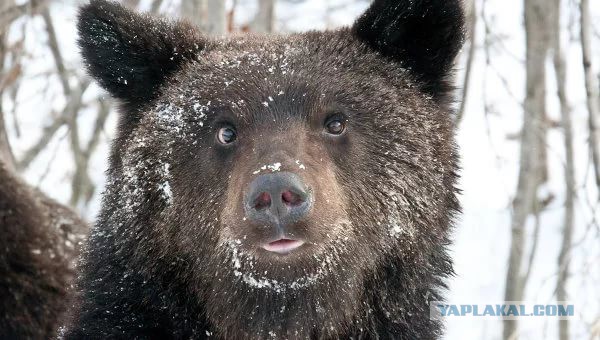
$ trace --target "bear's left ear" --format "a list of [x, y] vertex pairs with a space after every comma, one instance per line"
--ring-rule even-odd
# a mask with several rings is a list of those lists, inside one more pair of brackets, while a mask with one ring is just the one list
[[366, 43], [375, 50], [406, 68], [422, 83], [424, 91], [439, 99], [447, 94], [451, 88], [446, 79], [452, 70], [454, 60], [463, 45], [465, 33], [464, 29], [465, 21], [462, 0], [375, 0], [368, 10], [357, 20], [352, 29], [353, 34], [360, 40]]
[[184, 22], [172, 22], [133, 12], [116, 3], [102, 0], [94, 0], [80, 9], [78, 21], [79, 45], [89, 73], [114, 97], [118, 99], [128, 108], [133, 110], [153, 99], [157, 95], [157, 91], [167, 78], [180, 68], [184, 62], [197, 58], [206, 43], [195, 28]]

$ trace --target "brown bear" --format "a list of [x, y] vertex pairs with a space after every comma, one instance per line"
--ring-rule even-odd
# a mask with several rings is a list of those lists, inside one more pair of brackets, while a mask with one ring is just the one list
[[453, 220], [460, 208], [456, 196], [458, 160], [452, 120], [452, 64], [464, 40], [464, 17], [461, 0], [376, 0], [352, 27], [331, 31], [264, 36], [258, 34], [212, 39], [185, 22], [174, 22], [132, 12], [113, 2], [94, 0], [80, 10], [78, 25], [82, 54], [90, 74], [120, 103], [121, 119], [112, 152], [102, 210], [88, 240], [79, 287], [81, 294], [64, 337], [68, 339], [122, 338], [225, 339], [427, 339], [440, 337], [442, 325], [429, 317], [429, 301], [441, 300], [445, 278], [453, 273], [447, 250]]
[[47, 339], [55, 337], [60, 326], [64, 321], [64, 316], [73, 292], [72, 286], [75, 278], [75, 265], [80, 246], [87, 231], [87, 226], [74, 212], [38, 191], [31, 188], [0, 161], [0, 339]]

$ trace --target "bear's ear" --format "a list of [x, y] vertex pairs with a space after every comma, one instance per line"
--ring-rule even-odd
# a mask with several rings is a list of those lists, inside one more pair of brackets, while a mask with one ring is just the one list
[[205, 46], [205, 41], [194, 27], [186, 23], [172, 22], [133, 12], [116, 3], [102, 0], [94, 0], [80, 9], [78, 20], [79, 46], [89, 72], [112, 96], [119, 99], [127, 108], [134, 109], [154, 98], [158, 89], [167, 78], [181, 67], [184, 62], [197, 58], [198, 52]]
[[446, 78], [451, 73], [454, 60], [461, 48], [464, 40], [465, 33], [464, 29], [465, 21], [462, 0], [375, 0], [367, 11], [357, 20], [352, 29], [354, 35], [360, 40], [365, 42], [372, 48], [406, 68], [424, 85], [423, 90], [437, 98], [444, 97], [450, 89]]

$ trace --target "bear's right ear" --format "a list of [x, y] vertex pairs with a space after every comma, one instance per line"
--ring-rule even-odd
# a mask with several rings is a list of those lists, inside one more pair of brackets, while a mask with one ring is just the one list
[[443, 98], [453, 89], [447, 79], [451, 72], [454, 60], [462, 46], [465, 34], [465, 19], [462, 0], [374, 0], [370, 7], [355, 23], [352, 29], [354, 35], [369, 46], [394, 62], [409, 70], [422, 83], [422, 89], [430, 94], [435, 98]]
[[89, 72], [111, 95], [120, 100], [127, 108], [134, 109], [153, 99], [157, 91], [167, 78], [180, 68], [185, 61], [193, 60], [204, 47], [206, 42], [192, 25], [181, 22], [172, 22], [133, 12], [116, 3], [102, 0], [94, 0], [80, 9], [78, 20], [79, 46]]

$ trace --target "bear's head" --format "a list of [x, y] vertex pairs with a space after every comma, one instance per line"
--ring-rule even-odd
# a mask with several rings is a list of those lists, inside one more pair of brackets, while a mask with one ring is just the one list
[[411, 315], [427, 307], [427, 300], [438, 297], [439, 280], [452, 271], [445, 249], [452, 220], [459, 208], [456, 198], [457, 161], [451, 112], [452, 64], [462, 44], [464, 19], [460, 0], [376, 0], [352, 27], [332, 31], [266, 36], [243, 35], [217, 39], [206, 36], [185, 22], [173, 22], [133, 13], [116, 3], [95, 0], [81, 10], [79, 19], [80, 45], [89, 72], [120, 104], [121, 118], [112, 153], [109, 180], [100, 221], [92, 233], [92, 243], [108, 237], [119, 255], [127, 254], [126, 267], [162, 285], [184, 287], [188, 296], [203, 308], [209, 321], [223, 334], [307, 336], [333, 336], [378, 313], [401, 325], [411, 323]]

